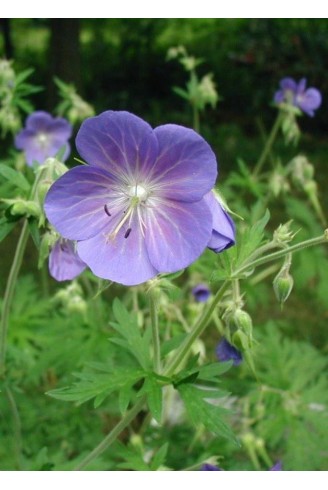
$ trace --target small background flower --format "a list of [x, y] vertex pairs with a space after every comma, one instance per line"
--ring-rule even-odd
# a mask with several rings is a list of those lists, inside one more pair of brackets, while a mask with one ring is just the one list
[[275, 93], [274, 100], [277, 104], [284, 103], [282, 102], [289, 103], [302, 110], [303, 112], [312, 117], [314, 116], [314, 111], [319, 108], [322, 102], [322, 97], [320, 92], [318, 89], [311, 87], [306, 90], [306, 79], [302, 78], [298, 83], [293, 79], [288, 76], [280, 81], [280, 90]]
[[24, 151], [27, 163], [30, 167], [35, 161], [42, 164], [46, 158], [55, 156], [62, 147], [66, 147], [61, 161], [66, 161], [70, 153], [70, 148], [68, 141], [72, 134], [72, 127], [66, 119], [59, 117], [54, 118], [51, 114], [43, 111], [37, 111], [27, 117], [25, 128], [18, 133], [15, 139], [15, 145], [17, 149]]
[[233, 360], [233, 364], [237, 366], [238, 365], [242, 362], [242, 353], [232, 345], [225, 339], [222, 339], [219, 343], [216, 348], [216, 354], [219, 360], [223, 362], [231, 360]]
[[211, 294], [211, 292], [209, 288], [206, 284], [199, 284], [192, 289], [192, 293], [194, 297], [195, 300], [199, 302], [206, 302], [209, 298]]

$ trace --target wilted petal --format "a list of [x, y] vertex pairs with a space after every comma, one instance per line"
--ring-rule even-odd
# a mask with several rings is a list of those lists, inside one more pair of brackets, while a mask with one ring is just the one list
[[140, 284], [154, 277], [158, 272], [150, 262], [146, 248], [144, 238], [136, 216], [135, 216], [130, 225], [132, 230], [126, 239], [127, 229], [123, 228], [119, 231], [115, 238], [108, 237], [112, 229], [106, 230], [87, 240], [78, 242], [78, 252], [80, 256], [87, 264], [96, 276], [129, 286]]
[[171, 201], [165, 201], [152, 199], [146, 211], [144, 218], [146, 231], [145, 234], [146, 245], [151, 262], [160, 272], [174, 272], [188, 266], [199, 257], [206, 247], [210, 237], [212, 228], [212, 217], [208, 207], [204, 200], [194, 203]]
[[83, 122], [76, 138], [76, 145], [80, 154], [90, 165], [104, 169], [119, 177], [123, 180], [127, 180], [137, 181], [148, 175], [157, 155], [157, 149], [158, 145], [151, 126], [138, 117], [128, 112], [120, 111], [116, 112], [112, 111], [106, 111], [98, 116], [89, 118]]
[[224, 209], [221, 205], [218, 200], [212, 191], [204, 196], [204, 198], [210, 209], [213, 217], [212, 231], [212, 235], [209, 242], [207, 246], [212, 250], [218, 253], [230, 247], [235, 244], [235, 226], [233, 221], [229, 215]]
[[[90, 238], [101, 231], [107, 225], [111, 219], [105, 212], [104, 207], [113, 200], [115, 184], [114, 180], [109, 174], [98, 168], [86, 166], [80, 166], [72, 169], [59, 178], [51, 187], [46, 197], [44, 206], [46, 215], [51, 224], [56, 228], [63, 237], [74, 240], [82, 240]], [[109, 205], [113, 217], [122, 209], [113, 202], [113, 206]]]
[[72, 280], [80, 274], [86, 268], [86, 264], [80, 259], [75, 250], [73, 242], [65, 240], [58, 240], [55, 244], [50, 253], [49, 258], [49, 271], [52, 277], [58, 281]]
[[175, 125], [170, 124], [157, 127], [154, 131], [159, 143], [159, 155], [157, 159], [152, 172], [149, 177], [150, 183], [158, 186], [158, 194], [164, 197], [181, 201], [193, 202], [201, 199], [207, 191], [213, 188], [217, 175], [217, 164], [215, 156], [212, 150], [206, 141], [197, 133], [190, 129]]

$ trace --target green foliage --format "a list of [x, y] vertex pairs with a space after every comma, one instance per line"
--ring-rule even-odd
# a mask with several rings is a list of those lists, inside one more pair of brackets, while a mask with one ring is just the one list
[[113, 336], [109, 339], [115, 344], [119, 345], [129, 352], [138, 362], [143, 369], [146, 370], [150, 369], [151, 363], [149, 345], [151, 333], [148, 328], [143, 334], [138, 325], [137, 318], [135, 315], [129, 313], [125, 307], [119, 299], [115, 298], [113, 302], [113, 312], [116, 322], [111, 322], [111, 325], [120, 336]]

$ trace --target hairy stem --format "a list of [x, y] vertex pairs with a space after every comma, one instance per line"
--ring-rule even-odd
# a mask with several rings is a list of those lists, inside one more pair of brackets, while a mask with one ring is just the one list
[[146, 401], [146, 397], [141, 397], [131, 409], [103, 440], [100, 444], [81, 461], [74, 469], [74, 471], [79, 471], [84, 469], [88, 464], [94, 460], [108, 448], [116, 439], [121, 433], [133, 420], [142, 409]]
[[9, 387], [6, 385], [4, 389], [5, 393], [7, 397], [12, 415], [13, 422], [14, 442], [14, 450], [17, 470], [22, 470], [22, 464], [21, 460], [22, 452], [22, 444], [21, 423], [20, 418], [16, 403], [13, 395]]
[[160, 348], [160, 340], [159, 331], [158, 314], [156, 304], [156, 300], [154, 292], [150, 290], [149, 294], [150, 300], [150, 306], [151, 326], [152, 330], [153, 348], [153, 365], [155, 373], [160, 373], [161, 369]]
[[269, 155], [272, 148], [274, 142], [276, 138], [281, 124], [282, 118], [281, 112], [279, 112], [271, 131], [271, 132], [269, 136], [258, 161], [255, 166], [253, 172], [253, 176], [254, 176], [258, 175], [267, 159]]
[[211, 302], [205, 310], [202, 316], [197, 321], [184, 341], [176, 351], [175, 355], [171, 360], [166, 367], [163, 374], [166, 376], [169, 376], [174, 373], [174, 372], [184, 359], [189, 352], [191, 347], [194, 342], [202, 333], [208, 324], [211, 319], [212, 314], [215, 309], [217, 305], [221, 300], [223, 296], [228, 288], [230, 283], [229, 281], [225, 281], [221, 287], [216, 294]]
[[6, 350], [8, 326], [9, 315], [18, 275], [21, 265], [29, 234], [27, 218], [25, 219], [15, 253], [14, 259], [11, 268], [8, 279], [4, 296], [0, 327], [0, 375], [4, 377], [5, 371], [5, 364]]

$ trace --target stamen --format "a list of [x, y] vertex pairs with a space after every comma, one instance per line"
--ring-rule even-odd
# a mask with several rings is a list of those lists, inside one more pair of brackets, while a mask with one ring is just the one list
[[124, 236], [124, 237], [126, 240], [129, 236], [132, 230], [132, 228], [128, 228]]
[[110, 217], [111, 217], [111, 213], [109, 212], [107, 204], [104, 205], [104, 210], [106, 214]]

